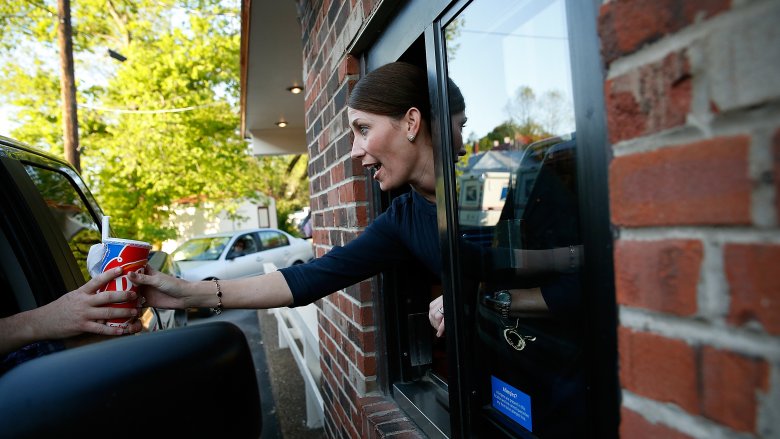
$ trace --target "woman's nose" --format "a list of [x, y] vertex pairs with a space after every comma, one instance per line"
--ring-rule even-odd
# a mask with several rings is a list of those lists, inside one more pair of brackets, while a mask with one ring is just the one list
[[352, 159], [361, 157], [365, 155], [365, 151], [358, 145], [358, 141], [353, 139], [351, 152], [350, 155]]

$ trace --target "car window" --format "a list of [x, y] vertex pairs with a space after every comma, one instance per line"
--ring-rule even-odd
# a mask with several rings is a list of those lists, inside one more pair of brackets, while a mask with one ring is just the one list
[[261, 241], [263, 249], [265, 250], [279, 247], [289, 245], [289, 241], [287, 237], [283, 234], [279, 232], [271, 231], [260, 231], [259, 234]]
[[89, 280], [90, 276], [87, 268], [86, 259], [90, 247], [94, 244], [101, 242], [101, 235], [95, 219], [72, 181], [64, 174], [57, 171], [29, 164], [24, 164], [25, 169], [46, 203], [55, 221], [66, 240], [84, 278]]
[[174, 261], [218, 260], [230, 238], [228, 237], [205, 237], [203, 238], [196, 238], [188, 240], [175, 250], [172, 255]]
[[237, 238], [232, 247], [231, 251], [232, 255], [237, 256], [246, 255], [258, 252], [258, 247], [254, 237], [252, 234], [246, 234]]

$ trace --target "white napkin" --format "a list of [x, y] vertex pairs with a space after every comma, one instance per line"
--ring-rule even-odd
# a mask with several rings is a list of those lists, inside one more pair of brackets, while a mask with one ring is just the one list
[[93, 278], [97, 276], [101, 273], [101, 263], [103, 259], [106, 249], [106, 245], [102, 243], [98, 243], [91, 246], [87, 258], [87, 266], [90, 274]]

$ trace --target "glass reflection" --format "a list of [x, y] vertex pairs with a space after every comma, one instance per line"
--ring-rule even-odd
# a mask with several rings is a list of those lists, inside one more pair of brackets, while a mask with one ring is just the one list
[[97, 224], [70, 180], [64, 175], [55, 171], [31, 165], [25, 165], [26, 171], [43, 197], [55, 222], [64, 236], [85, 280], [90, 279], [86, 259], [90, 247], [94, 244], [101, 242], [101, 236]]
[[[459, 234], [464, 238], [462, 285], [476, 285], [468, 300], [477, 310], [475, 347], [479, 360], [480, 400], [487, 418], [515, 430], [528, 430], [540, 437], [571, 437], [585, 428], [585, 389], [583, 368], [580, 270], [583, 254], [579, 230], [576, 166], [577, 139], [575, 131], [565, 2], [544, 0], [476, 0], [445, 27], [449, 76], [459, 86], [465, 100], [468, 124], [463, 133], [454, 130], [453, 145], [465, 153], [457, 165]], [[480, 255], [477, 261], [470, 254]]]

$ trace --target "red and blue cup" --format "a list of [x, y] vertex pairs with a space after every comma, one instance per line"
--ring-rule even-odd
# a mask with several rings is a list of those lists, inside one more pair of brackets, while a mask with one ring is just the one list
[[[144, 273], [145, 268], [151, 248], [151, 244], [145, 242], [114, 238], [109, 238], [103, 241], [103, 255], [100, 262], [100, 273], [122, 266], [123, 274], [99, 289], [97, 293], [109, 291], [132, 291], [138, 293], [138, 287], [129, 280], [127, 274], [131, 272]], [[112, 319], [105, 322], [109, 326], [126, 328], [133, 318], [125, 319]], [[137, 296], [134, 300], [106, 305], [110, 307], [121, 308], [136, 308], [138, 304]]]

